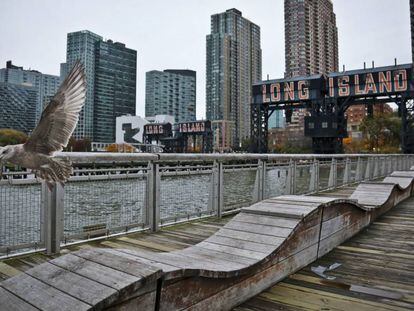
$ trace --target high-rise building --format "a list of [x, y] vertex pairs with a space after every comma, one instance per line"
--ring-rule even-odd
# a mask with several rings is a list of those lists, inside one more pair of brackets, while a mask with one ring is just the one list
[[[78, 123], [73, 135], [76, 139], [88, 138], [93, 140], [93, 118], [94, 98], [95, 62], [95, 50], [96, 42], [103, 40], [102, 37], [87, 30], [83, 30], [81, 31], [73, 32], [67, 34], [67, 43], [66, 64], [62, 65], [67, 74], [78, 60], [80, 60], [84, 66], [87, 85], [86, 97], [84, 106], [80, 114]], [[62, 78], [66, 77], [62, 74]]]
[[136, 72], [136, 51], [126, 48], [124, 44], [111, 41], [112, 40], [104, 41], [102, 37], [94, 33], [87, 30], [77, 31], [67, 34], [67, 48], [66, 63], [61, 63], [61, 79], [63, 80], [76, 62], [78, 59], [84, 65], [87, 85], [85, 104], [80, 114], [79, 121], [73, 135], [77, 139], [89, 138], [94, 141], [104, 140], [105, 141], [115, 140], [115, 127], [116, 117], [121, 113], [135, 114]]
[[411, 34], [412, 52], [412, 61], [414, 64], [414, 0], [410, 0], [410, 11], [411, 29]]
[[146, 87], [145, 110], [145, 116], [149, 117], [157, 115], [169, 115], [174, 116], [176, 123], [182, 122], [195, 121], [196, 119], [196, 72], [191, 70], [169, 69], [171, 70], [158, 71], [154, 70], [146, 73]]
[[206, 84], [206, 109], [207, 119], [211, 120], [215, 135], [214, 142], [219, 142], [221, 146], [213, 146], [217, 150], [225, 150], [239, 147], [244, 139], [250, 138], [250, 109], [252, 84], [261, 80], [262, 70], [260, 39], [260, 27], [242, 16], [241, 12], [235, 9], [230, 9], [225, 12], [211, 16], [211, 34], [207, 35]]
[[96, 42], [95, 59], [94, 113], [93, 118], [94, 122], [93, 129], [93, 140], [99, 142], [115, 142], [115, 129], [116, 117], [124, 115], [136, 115], [136, 83], [137, 51], [127, 48], [124, 43], [109, 41], [100, 41]]
[[336, 24], [336, 17], [333, 11], [333, 4], [331, 0], [285, 0], [284, 4], [285, 26], [285, 77], [291, 77], [315, 74], [323, 74], [338, 71], [338, 36]]
[[57, 76], [42, 73], [38, 71], [34, 70], [26, 70], [21, 67], [13, 65], [11, 61], [6, 61], [6, 68], [0, 69], [0, 82], [2, 82], [17, 85], [31, 86], [36, 89], [37, 95], [35, 100], [32, 104], [34, 107], [34, 120], [37, 122], [40, 118], [42, 112], [45, 105], [51, 96], [55, 95], [60, 85], [60, 78]]
[[36, 125], [36, 104], [38, 100], [38, 87], [33, 86], [3, 82], [0, 82], [0, 128], [7, 128], [19, 130], [29, 135]]
[[[336, 25], [336, 17], [333, 11], [333, 4], [331, 0], [285, 0], [284, 4], [285, 26], [285, 78], [317, 74], [326, 74], [332, 72], [338, 71], [338, 33]], [[298, 135], [293, 136], [289, 135], [286, 137], [288, 142], [296, 145], [298, 140], [305, 142], [304, 147], [308, 141], [304, 136], [304, 117], [309, 114], [303, 109], [294, 110], [290, 120], [286, 120], [288, 132], [292, 126]]]

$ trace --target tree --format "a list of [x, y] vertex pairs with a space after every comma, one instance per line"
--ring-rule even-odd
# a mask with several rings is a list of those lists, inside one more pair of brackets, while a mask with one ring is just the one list
[[68, 144], [66, 148], [64, 148], [65, 151], [76, 152], [90, 152], [91, 150], [91, 143], [90, 139], [87, 138], [78, 140], [72, 137], [71, 137]]
[[0, 129], [0, 146], [12, 145], [25, 143], [27, 141], [28, 137], [26, 134], [20, 131], [12, 129]]
[[365, 117], [361, 124], [360, 128], [363, 133], [365, 150], [368, 152], [383, 153], [394, 153], [400, 151], [400, 143], [401, 123], [401, 119], [394, 114], [384, 114], [380, 115], [371, 117]]
[[365, 144], [363, 140], [361, 139], [353, 139], [350, 137], [343, 139], [343, 144], [344, 152], [348, 154], [363, 153], [367, 152], [365, 149]]

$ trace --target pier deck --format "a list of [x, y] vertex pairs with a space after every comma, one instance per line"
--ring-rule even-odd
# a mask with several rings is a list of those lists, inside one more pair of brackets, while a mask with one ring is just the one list
[[[291, 310], [413, 310], [414, 308], [414, 198], [409, 198], [379, 218], [364, 230], [326, 255], [253, 298], [234, 309], [240, 311]], [[311, 271], [311, 267], [326, 266], [340, 262], [340, 267], [325, 274], [336, 278], [333, 280], [323, 279]]]
[[[379, 218], [366, 229], [312, 264], [304, 268], [236, 308], [235, 310], [281, 310], [325, 309], [384, 310], [414, 309], [414, 243], [412, 237], [414, 230], [414, 198], [410, 198]], [[219, 220], [214, 218], [166, 228], [156, 233], [141, 233], [71, 246], [62, 251], [61, 255], [80, 249], [98, 247], [150, 250], [157, 252], [179, 250], [198, 243], [212, 235], [233, 217], [229, 216]], [[52, 258], [42, 254], [33, 254], [0, 261], [0, 280], [8, 279]], [[327, 266], [334, 263], [341, 263], [340, 267], [326, 274], [336, 276], [336, 280], [327, 280], [311, 272], [311, 267], [320, 265]], [[344, 187], [326, 194], [334, 197], [346, 197], [354, 191], [355, 187]]]

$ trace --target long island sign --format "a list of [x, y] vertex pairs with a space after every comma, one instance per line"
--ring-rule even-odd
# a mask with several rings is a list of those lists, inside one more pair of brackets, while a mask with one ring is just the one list
[[351, 96], [356, 98], [361, 97], [375, 97], [414, 92], [412, 64], [385, 67], [332, 73], [327, 75], [316, 75], [286, 79], [282, 79], [265, 81], [253, 85], [253, 104], [263, 104], [267, 103], [276, 104], [282, 104], [321, 99], [325, 97], [338, 98]]

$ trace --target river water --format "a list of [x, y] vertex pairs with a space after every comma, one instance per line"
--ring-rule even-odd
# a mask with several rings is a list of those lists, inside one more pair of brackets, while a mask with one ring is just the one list
[[[146, 203], [146, 178], [126, 178], [117, 180], [89, 181], [70, 182], [65, 185], [64, 206], [64, 237], [69, 240], [75, 235], [80, 234], [96, 225], [108, 229], [112, 232], [123, 231], [128, 227], [136, 227], [145, 222], [146, 218], [145, 209]], [[41, 214], [41, 188], [40, 184], [30, 185], [17, 185], [1, 184], [0, 189], [0, 247], [18, 245], [26, 243], [35, 243], [41, 241], [40, 224], [42, 219]], [[184, 176], [162, 176], [160, 187], [160, 212], [161, 220], [165, 222], [184, 217], [212, 212], [209, 208], [211, 185], [211, 174]], [[223, 197], [225, 210], [251, 205], [255, 181], [256, 170], [249, 171], [224, 171], [224, 193]], [[272, 197], [286, 193], [286, 169], [269, 169], [266, 174], [266, 186], [265, 197]], [[309, 168], [298, 168], [296, 178], [297, 192], [306, 192], [309, 186], [310, 176]], [[320, 176], [322, 183], [326, 180], [329, 170], [321, 169]]]

